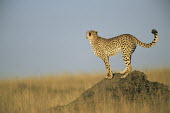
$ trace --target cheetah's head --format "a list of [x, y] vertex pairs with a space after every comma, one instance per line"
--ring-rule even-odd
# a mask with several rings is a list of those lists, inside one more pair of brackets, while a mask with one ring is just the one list
[[98, 37], [97, 31], [91, 30], [87, 32], [86, 33], [86, 37], [89, 41], [90, 40], [94, 39]]

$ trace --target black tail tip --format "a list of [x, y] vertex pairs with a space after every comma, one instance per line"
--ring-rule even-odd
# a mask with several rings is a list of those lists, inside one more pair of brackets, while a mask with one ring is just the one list
[[158, 34], [158, 33], [156, 29], [152, 29], [152, 32], [150, 33], [154, 34]]

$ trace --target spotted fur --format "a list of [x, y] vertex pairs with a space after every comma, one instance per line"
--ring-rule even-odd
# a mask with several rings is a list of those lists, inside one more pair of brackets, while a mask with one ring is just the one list
[[125, 78], [131, 71], [132, 70], [131, 61], [131, 56], [134, 51], [135, 51], [137, 44], [143, 47], [148, 48], [149, 48], [155, 45], [155, 44], [158, 40], [158, 33], [154, 28], [152, 31], [152, 34], [154, 34], [154, 39], [151, 43], [147, 44], [142, 42], [132, 35], [130, 34], [123, 34], [109, 39], [103, 38], [99, 36], [98, 37], [97, 31], [91, 30], [87, 32], [86, 33], [86, 37], [89, 41], [92, 47], [94, 54], [103, 60], [105, 64], [106, 70], [106, 74], [107, 72], [106, 78], [110, 79], [114, 77], [113, 76], [112, 72], [110, 68], [109, 60], [109, 56], [113, 56], [117, 54], [120, 50], [122, 52], [122, 56], [126, 66], [125, 70], [119, 73], [123, 74], [124, 75], [120, 78]]

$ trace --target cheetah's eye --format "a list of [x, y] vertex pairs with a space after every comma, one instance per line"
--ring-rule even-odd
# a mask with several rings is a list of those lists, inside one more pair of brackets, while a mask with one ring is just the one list
[[89, 36], [91, 36], [91, 33], [89, 33]]

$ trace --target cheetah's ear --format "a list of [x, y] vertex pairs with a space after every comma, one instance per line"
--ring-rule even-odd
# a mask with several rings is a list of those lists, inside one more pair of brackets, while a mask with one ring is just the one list
[[94, 31], [96, 32], [97, 35], [98, 33], [98, 31]]

